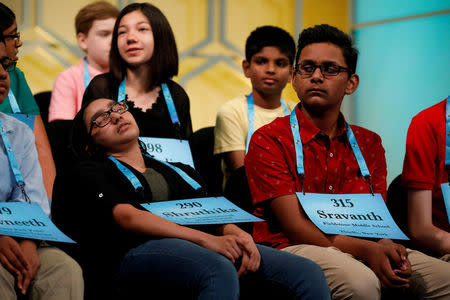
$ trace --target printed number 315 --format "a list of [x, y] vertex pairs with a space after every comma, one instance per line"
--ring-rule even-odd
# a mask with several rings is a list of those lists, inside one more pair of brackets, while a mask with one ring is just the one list
[[351, 201], [351, 199], [332, 199], [330, 200], [334, 203], [333, 206], [336, 207], [354, 207], [354, 205]]

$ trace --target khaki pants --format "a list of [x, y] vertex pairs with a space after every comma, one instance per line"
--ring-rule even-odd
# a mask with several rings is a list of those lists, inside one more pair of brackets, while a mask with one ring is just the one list
[[[55, 300], [64, 300], [66, 299], [79, 300], [83, 299], [84, 285], [81, 268], [73, 259], [61, 250], [57, 248], [49, 246], [44, 246], [37, 249], [40, 262], [40, 266], [28, 289], [27, 295], [27, 299]], [[17, 299], [15, 288], [15, 277], [0, 264], [0, 299], [5, 300], [10, 300]]]
[[[288, 252], [307, 258], [315, 262], [321, 266], [324, 272], [333, 299], [380, 299], [381, 295], [381, 285], [377, 277], [373, 271], [363, 263], [349, 254], [345, 253], [334, 247], [323, 247], [303, 244], [287, 247], [281, 250]], [[410, 292], [416, 297], [420, 299], [450, 299], [450, 263], [439, 259], [428, 256], [418, 251], [407, 249], [408, 257], [411, 264], [412, 274], [410, 278]], [[449, 260], [450, 256], [448, 255], [442, 258]]]

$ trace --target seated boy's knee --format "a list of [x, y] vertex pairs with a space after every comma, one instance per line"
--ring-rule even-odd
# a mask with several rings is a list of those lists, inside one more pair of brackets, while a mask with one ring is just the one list
[[83, 275], [81, 274], [83, 273], [81, 268], [77, 262], [63, 251], [55, 247], [44, 247], [39, 250], [39, 256], [41, 260], [41, 265], [43, 269], [48, 269], [48, 274], [54, 274], [55, 278], [60, 278], [61, 280], [65, 278], [71, 282], [75, 281], [82, 280]]
[[340, 278], [340, 282], [331, 292], [336, 295], [332, 298], [339, 299], [380, 299], [381, 295], [381, 285], [379, 280], [375, 274], [368, 268], [355, 272], [349, 269], [344, 271]]
[[5, 268], [0, 264], [0, 299], [16, 299], [15, 290], [15, 279], [13, 275]]

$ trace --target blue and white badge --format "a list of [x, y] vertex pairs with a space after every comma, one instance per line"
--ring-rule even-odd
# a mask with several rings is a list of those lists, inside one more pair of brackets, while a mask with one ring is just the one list
[[443, 196], [445, 205], [448, 218], [450, 224], [450, 186], [448, 182], [446, 183], [442, 183], [441, 186]]
[[156, 202], [145, 204], [141, 204], [144, 208], [157, 215], [175, 223], [182, 225], [197, 225], [220, 224], [252, 222], [259, 222], [263, 220], [243, 210], [225, 198], [223, 197], [208, 197], [204, 198], [199, 198], [179, 200]]
[[59, 230], [47, 216], [37, 203], [13, 202], [2, 202], [0, 205], [0, 235], [5, 235], [31, 239], [72, 243], [76, 243]]
[[166, 138], [144, 137], [138, 137], [146, 145], [148, 153], [156, 158], [156, 159], [168, 162], [180, 162], [184, 164], [189, 165], [193, 168], [195, 168], [191, 151], [188, 140], [172, 139]]
[[377, 238], [384, 238], [410, 240], [400, 229], [394, 221], [387, 208], [381, 194], [330, 194], [308, 193], [296, 193], [302, 207], [312, 222], [322, 231], [327, 234], [337, 234], [362, 237]]

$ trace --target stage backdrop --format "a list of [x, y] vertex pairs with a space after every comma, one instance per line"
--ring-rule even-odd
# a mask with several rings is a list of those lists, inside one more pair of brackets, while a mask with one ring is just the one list
[[[275, 25], [283, 28], [297, 37], [302, 27], [318, 23], [328, 22], [344, 30], [349, 31], [348, 0], [329, 0], [317, 2], [313, 0], [158, 0], [149, 2], [159, 7], [167, 17], [174, 31], [181, 59], [179, 76], [175, 78], [186, 90], [191, 100], [191, 112], [194, 129], [214, 125], [217, 110], [222, 103], [239, 95], [247, 94], [252, 90], [249, 80], [243, 76], [241, 65], [244, 55], [245, 40], [251, 31], [262, 25]], [[16, 13], [24, 44], [20, 51], [19, 67], [24, 71], [33, 93], [52, 89], [53, 82], [58, 73], [77, 62], [83, 57], [83, 53], [77, 46], [74, 25], [74, 18], [79, 9], [92, 1], [84, 0], [61, 1], [57, 0], [8, 0], [4, 2]], [[283, 93], [283, 97], [293, 100], [297, 99], [290, 83]], [[115, 0], [110, 2], [120, 9], [133, 1]]]

